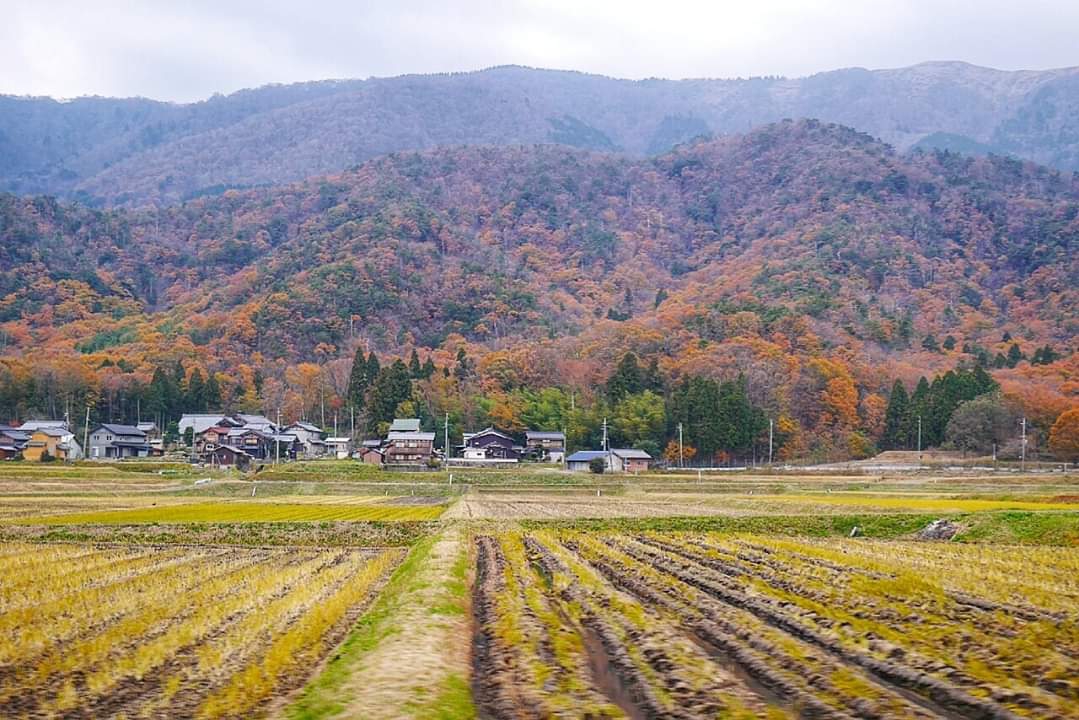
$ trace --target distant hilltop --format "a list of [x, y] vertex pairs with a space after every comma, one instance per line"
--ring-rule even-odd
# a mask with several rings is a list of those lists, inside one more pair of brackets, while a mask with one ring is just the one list
[[885, 141], [902, 152], [913, 147], [942, 148], [969, 154], [1011, 155], [1063, 170], [1079, 170], [1079, 68], [1039, 71], [1000, 71], [958, 62], [931, 62], [900, 69], [843, 69], [796, 79], [773, 77], [743, 79], [623, 80], [577, 72], [506, 66], [471, 72], [271, 85], [186, 105], [142, 99], [83, 98], [62, 102], [47, 98], [0, 97], [0, 191], [74, 198], [93, 205], [170, 204], [230, 189], [278, 184], [341, 171], [375, 157], [399, 151], [466, 145], [500, 146], [551, 144], [632, 156], [657, 155], [694, 138], [740, 133], [786, 118], [814, 118], [849, 126]]

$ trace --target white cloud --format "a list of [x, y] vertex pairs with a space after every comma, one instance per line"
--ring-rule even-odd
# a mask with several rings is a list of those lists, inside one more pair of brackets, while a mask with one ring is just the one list
[[271, 82], [466, 70], [510, 63], [594, 72], [623, 77], [729, 77], [774, 74], [797, 76], [844, 66], [895, 67], [932, 59], [957, 59], [1005, 69], [1058, 67], [1079, 64], [1073, 32], [1079, 25], [1079, 2], [1031, 0], [1021, 5], [1000, 0], [880, 0], [876, 2], [827, 0], [692, 1], [688, 0], [600, 2], [581, 0], [475, 0], [453, 3], [418, 0], [392, 2], [248, 0], [171, 2], [164, 0], [81, 2], [77, 0], [5, 0], [0, 35], [0, 92], [68, 97], [85, 94], [138, 95], [184, 101]]

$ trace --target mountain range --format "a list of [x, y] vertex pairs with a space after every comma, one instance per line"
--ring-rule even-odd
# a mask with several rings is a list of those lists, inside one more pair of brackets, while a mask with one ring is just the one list
[[[392, 358], [414, 350], [447, 369], [469, 356], [480, 385], [493, 394], [559, 385], [587, 392], [602, 385], [614, 364], [628, 350], [657, 361], [664, 376], [744, 377], [755, 401], [827, 436], [822, 399], [834, 381], [846, 388], [853, 408], [865, 400], [875, 407], [897, 376], [912, 385], [918, 376], [978, 362], [992, 368], [1004, 387], [1043, 414], [1073, 403], [1079, 384], [1074, 344], [1079, 332], [1079, 186], [1075, 175], [1004, 157], [975, 158], [939, 150], [903, 154], [862, 132], [813, 120], [778, 122], [738, 136], [688, 143], [659, 156], [639, 158], [551, 145], [449, 148], [386, 155], [339, 174], [282, 186], [230, 191], [162, 208], [97, 210], [44, 197], [0, 196], [0, 340], [3, 353], [42, 373], [54, 358], [72, 358], [114, 382], [147, 381], [155, 366], [202, 367], [237, 395], [255, 393], [256, 377], [287, 384], [295, 367], [322, 367], [342, 378], [357, 346]], [[1001, 363], [1012, 346], [1028, 360], [1048, 344], [1060, 360], [1051, 364]]]
[[175, 104], [142, 99], [83, 98], [62, 102], [46, 98], [0, 96], [0, 190], [23, 194], [48, 194], [99, 206], [163, 205], [238, 188], [274, 185], [342, 171], [388, 153], [463, 145], [502, 147], [553, 144], [638, 158], [660, 155], [694, 138], [739, 134], [785, 118], [813, 118], [854, 127], [904, 151], [913, 148], [944, 148], [968, 153], [1009, 155], [1068, 171], [1079, 169], [1079, 68], [1042, 71], [999, 71], [956, 62], [933, 62], [895, 70], [844, 69], [796, 79], [774, 77], [726, 80], [623, 80], [587, 74], [509, 66], [468, 73], [318, 82], [258, 88], [191, 104]]

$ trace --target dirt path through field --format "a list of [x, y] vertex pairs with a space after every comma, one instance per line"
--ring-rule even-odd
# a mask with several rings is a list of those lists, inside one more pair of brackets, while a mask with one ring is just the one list
[[444, 530], [429, 546], [420, 548], [394, 580], [324, 674], [325, 684], [312, 686], [298, 703], [283, 713], [282, 717], [391, 719], [436, 717], [443, 718], [472, 717], [468, 686], [469, 667], [468, 586], [468, 546], [462, 529], [451, 527]]

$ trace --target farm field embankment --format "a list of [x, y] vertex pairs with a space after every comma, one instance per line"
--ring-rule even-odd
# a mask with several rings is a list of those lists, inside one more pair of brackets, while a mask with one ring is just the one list
[[810, 717], [823, 718], [908, 717], [1059, 718], [1079, 714], [1079, 633], [1079, 557], [1072, 549], [975, 547], [862, 540], [784, 540], [767, 536], [709, 533], [592, 533], [538, 530], [476, 536], [477, 576], [475, 588], [474, 697], [483, 714], [495, 718], [556, 716], [568, 712], [591, 717]]

